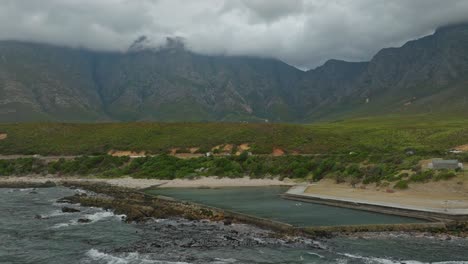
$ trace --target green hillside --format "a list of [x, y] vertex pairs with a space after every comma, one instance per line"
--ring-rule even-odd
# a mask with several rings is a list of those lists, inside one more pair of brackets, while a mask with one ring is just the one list
[[292, 124], [257, 124], [235, 123], [121, 123], [75, 124], [52, 123], [0, 124], [0, 132], [7, 134], [7, 138], [0, 141], [0, 154], [11, 154], [73, 155], [106, 153], [111, 150], [128, 151], [144, 151], [155, 154], [168, 153], [171, 148], [180, 148], [185, 149], [193, 147], [200, 148], [199, 152], [203, 153], [218, 145], [230, 144], [239, 145], [247, 142], [252, 148], [251, 152], [259, 154], [271, 154], [274, 148], [279, 148], [290, 154], [296, 153], [305, 154], [346, 154], [350, 152], [365, 153], [401, 153], [407, 148], [413, 148], [421, 152], [443, 152], [452, 147], [468, 143], [468, 119], [452, 117], [422, 115], [409, 117], [364, 118], [306, 125]]

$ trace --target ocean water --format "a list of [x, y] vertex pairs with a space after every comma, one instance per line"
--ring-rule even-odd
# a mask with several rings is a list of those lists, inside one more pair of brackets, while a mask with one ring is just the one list
[[[77, 213], [61, 213], [61, 207], [65, 205], [55, 203], [57, 199], [73, 194], [76, 190], [62, 188], [36, 189], [0, 189], [0, 263], [64, 263], [68, 264], [83, 263], [129, 264], [146, 263], [314, 263], [468, 263], [468, 240], [464, 239], [439, 240], [431, 237], [397, 236], [387, 236], [352, 238], [339, 238], [317, 241], [300, 238], [278, 238], [263, 230], [244, 225], [225, 226], [221, 223], [215, 223], [204, 221], [191, 221], [180, 219], [156, 219], [143, 224], [128, 224], [122, 221], [122, 217], [98, 208], [88, 208], [75, 205], [69, 205], [82, 211]], [[79, 223], [78, 219], [89, 219], [90, 223]]]

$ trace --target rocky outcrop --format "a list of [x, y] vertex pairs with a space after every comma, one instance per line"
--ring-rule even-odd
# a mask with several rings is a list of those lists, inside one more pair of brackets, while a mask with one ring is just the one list
[[83, 206], [101, 207], [105, 209], [112, 209], [117, 214], [123, 214], [127, 216], [126, 221], [130, 222], [146, 220], [150, 218], [159, 218], [182, 217], [187, 219], [196, 220], [206, 219], [216, 221], [224, 220], [224, 213], [188, 203], [177, 202], [172, 200], [149, 196], [132, 189], [112, 186], [105, 184], [88, 183], [84, 182], [77, 183], [65, 182], [64, 186], [78, 186], [79, 188], [91, 191], [98, 194], [93, 196], [87, 196], [80, 194], [73, 196], [60, 199], [61, 202], [79, 203]]
[[76, 213], [81, 211], [78, 209], [73, 208], [69, 207], [64, 207], [60, 210], [64, 213]]
[[0, 181], [0, 188], [13, 188], [17, 189], [20, 188], [48, 188], [55, 187], [58, 185], [56, 183], [49, 181], [43, 183], [41, 182], [34, 183], [36, 182], [30, 182], [22, 181], [18, 182]]

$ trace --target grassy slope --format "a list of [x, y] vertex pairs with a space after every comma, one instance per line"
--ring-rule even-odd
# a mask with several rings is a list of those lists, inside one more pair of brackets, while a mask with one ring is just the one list
[[104, 153], [110, 150], [130, 150], [147, 151], [151, 153], [166, 153], [171, 147], [201, 147], [204, 152], [217, 145], [230, 143], [234, 144], [251, 143], [254, 153], [271, 153], [273, 148], [278, 147], [290, 152], [295, 151], [309, 154], [324, 153], [369, 152], [382, 153], [399, 152], [408, 147], [424, 151], [443, 151], [454, 146], [468, 143], [468, 120], [460, 118], [448, 119], [431, 116], [393, 117], [348, 120], [326, 123], [319, 123], [307, 125], [279, 124], [202, 123], [122, 123], [100, 124], [70, 124], [48, 123], [22, 124], [0, 124], [0, 132], [8, 133], [8, 138], [0, 142], [0, 154], [41, 154], [45, 155], [58, 154], [81, 154]]

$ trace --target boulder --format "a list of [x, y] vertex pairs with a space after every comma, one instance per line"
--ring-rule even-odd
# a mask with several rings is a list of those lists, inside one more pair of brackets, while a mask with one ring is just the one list
[[80, 212], [80, 210], [73, 208], [67, 207], [63, 207], [62, 210], [63, 213], [75, 213]]

